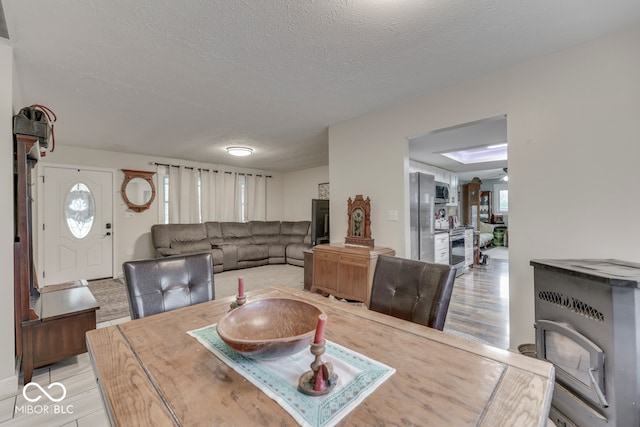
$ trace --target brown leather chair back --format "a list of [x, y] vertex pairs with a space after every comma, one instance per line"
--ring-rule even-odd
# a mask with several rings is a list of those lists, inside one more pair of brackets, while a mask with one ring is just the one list
[[440, 330], [444, 327], [455, 279], [455, 268], [449, 265], [429, 263], [422, 261], [384, 255], [379, 255], [375, 269], [373, 281], [371, 299], [369, 309]]
[[189, 255], [123, 262], [123, 270], [130, 308], [131, 318], [135, 319], [215, 299], [215, 292], [213, 270], [213, 261], [211, 253], [202, 253]]

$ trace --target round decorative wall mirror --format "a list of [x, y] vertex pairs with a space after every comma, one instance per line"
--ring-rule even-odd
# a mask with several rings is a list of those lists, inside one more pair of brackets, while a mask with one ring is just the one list
[[155, 172], [142, 171], [123, 169], [125, 178], [122, 184], [122, 196], [129, 209], [137, 212], [141, 212], [148, 209], [155, 198], [155, 186], [152, 177]]

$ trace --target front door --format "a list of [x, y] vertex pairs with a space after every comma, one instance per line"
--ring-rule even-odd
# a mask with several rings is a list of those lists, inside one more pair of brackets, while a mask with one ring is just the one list
[[81, 279], [87, 280], [112, 277], [113, 271], [113, 240], [112, 236], [113, 194], [113, 172], [51, 166], [44, 166], [41, 184], [44, 223], [42, 232], [43, 240], [43, 273], [44, 285], [54, 284]]

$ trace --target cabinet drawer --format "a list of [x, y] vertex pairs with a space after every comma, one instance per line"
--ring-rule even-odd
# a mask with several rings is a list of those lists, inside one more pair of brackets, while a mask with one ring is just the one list
[[338, 262], [340, 258], [339, 254], [316, 251], [313, 256], [315, 260], [323, 260], [335, 262]]
[[340, 258], [340, 263], [355, 266], [363, 267], [367, 267], [370, 263], [370, 259], [362, 257], [346, 255], [342, 255]]
[[448, 233], [439, 233], [435, 235], [434, 240], [436, 245], [440, 244], [444, 244], [447, 243], [448, 245], [449, 237]]
[[448, 239], [447, 241], [441, 242], [436, 242], [435, 245], [436, 250], [441, 249], [446, 249], [450, 246], [449, 245]]
[[448, 264], [449, 259], [449, 255], [448, 250], [444, 250], [446, 251], [438, 251], [435, 253], [434, 260], [437, 263], [443, 263]]

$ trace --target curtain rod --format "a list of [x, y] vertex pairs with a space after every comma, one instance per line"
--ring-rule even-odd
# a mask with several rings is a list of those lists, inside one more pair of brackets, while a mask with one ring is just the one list
[[[165, 164], [156, 162], [151, 163], [157, 166], [176, 167], [176, 168], [183, 167], [186, 169], [196, 170], [203, 171], [208, 171], [216, 173], [220, 172], [217, 170], [202, 168], [200, 168], [185, 166], [169, 164]], [[236, 172], [235, 173], [239, 175], [248, 176], [253, 176], [253, 174], [248, 173]], [[272, 176], [270, 175], [263, 175], [267, 178], [272, 178]], [[224, 171], [224, 173], [229, 174], [233, 174], [234, 172], [230, 172]], [[255, 176], [264, 176], [261, 174], [255, 174]]]

